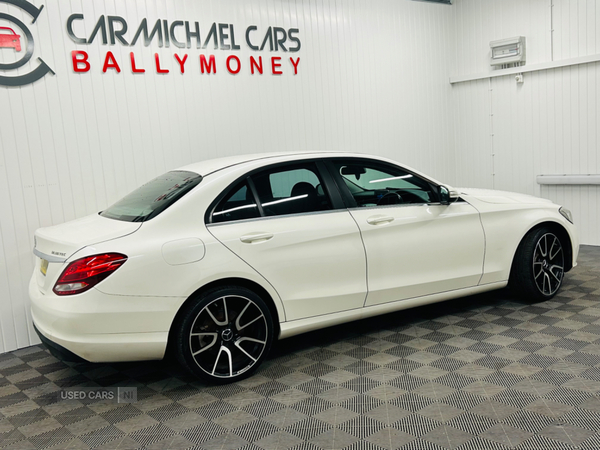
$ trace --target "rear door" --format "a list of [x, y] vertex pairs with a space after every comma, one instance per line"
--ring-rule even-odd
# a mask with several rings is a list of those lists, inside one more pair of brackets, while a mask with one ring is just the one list
[[358, 227], [331, 182], [326, 183], [327, 172], [315, 161], [272, 166], [250, 174], [226, 190], [211, 211], [208, 227], [210, 233], [263, 276], [278, 292], [283, 301], [288, 321], [363, 307], [366, 296], [366, 257]]
[[369, 291], [365, 306], [373, 305], [475, 286], [481, 278], [484, 258], [484, 233], [477, 210], [463, 200], [447, 205], [439, 204], [436, 186], [419, 176], [394, 165], [372, 160], [347, 158], [334, 160], [331, 169], [345, 195], [350, 207], [350, 212], [360, 228], [367, 254]]

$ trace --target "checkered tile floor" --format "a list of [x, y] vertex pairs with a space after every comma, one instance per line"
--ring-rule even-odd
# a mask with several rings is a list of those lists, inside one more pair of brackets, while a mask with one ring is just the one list
[[[568, 274], [563, 289], [552, 301], [531, 305], [513, 300], [506, 291], [471, 297], [324, 330], [280, 342], [256, 376], [239, 383], [222, 386], [207, 386], [185, 374], [172, 362], [117, 364], [66, 364], [58, 361], [39, 345], [0, 355], [0, 449], [91, 449], [284, 449], [511, 449], [600, 449], [600, 247], [582, 247], [578, 267]], [[102, 401], [58, 401], [57, 393], [62, 387], [131, 386], [138, 387], [138, 403], [124, 404]]]

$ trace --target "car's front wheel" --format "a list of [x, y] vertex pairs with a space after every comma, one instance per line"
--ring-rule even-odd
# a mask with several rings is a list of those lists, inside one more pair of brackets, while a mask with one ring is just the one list
[[190, 302], [182, 313], [176, 329], [176, 354], [179, 362], [194, 374], [212, 382], [223, 383], [241, 380], [254, 372], [267, 355], [273, 340], [273, 323], [269, 308], [257, 294], [243, 287], [228, 286], [211, 290], [201, 295], [194, 301]]
[[519, 247], [511, 270], [510, 287], [517, 296], [530, 301], [541, 301], [550, 299], [556, 294], [563, 282], [565, 262], [564, 246], [558, 234], [548, 228], [542, 227], [531, 231], [526, 235]]

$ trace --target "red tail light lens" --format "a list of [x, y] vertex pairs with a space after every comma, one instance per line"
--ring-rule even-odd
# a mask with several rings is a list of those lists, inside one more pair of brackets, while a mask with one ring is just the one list
[[121, 266], [127, 260], [127, 256], [117, 253], [109, 253], [85, 257], [70, 263], [60, 276], [53, 289], [54, 293], [58, 295], [71, 295], [81, 293], [91, 288], [106, 278]]

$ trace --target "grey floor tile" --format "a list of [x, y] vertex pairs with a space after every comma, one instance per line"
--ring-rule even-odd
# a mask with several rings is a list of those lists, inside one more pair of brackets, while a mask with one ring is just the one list
[[440, 422], [446, 422], [465, 412], [465, 411], [459, 408], [443, 403], [434, 403], [418, 411], [418, 414]]
[[343, 449], [360, 440], [355, 436], [342, 430], [337, 428], [334, 428], [312, 438], [309, 442], [319, 448], [325, 450]]
[[484, 381], [477, 381], [463, 388], [466, 392], [484, 397], [492, 397], [506, 389], [504, 386], [498, 385]]
[[386, 425], [390, 425], [395, 422], [399, 421], [401, 419], [410, 415], [410, 411], [404, 409], [388, 403], [384, 403], [384, 404], [373, 409], [366, 413], [366, 417], [367, 416], [382, 423]]
[[456, 371], [456, 372], [465, 376], [470, 377], [476, 379], [480, 379], [490, 375], [490, 374], [494, 373], [494, 370], [477, 364], [467, 364]]
[[315, 418], [324, 422], [326, 422], [334, 426], [336, 426], [348, 421], [358, 416], [358, 414], [352, 411], [338, 405], [314, 415]]
[[77, 436], [93, 432], [97, 430], [105, 427], [111, 425], [105, 420], [99, 416], [93, 416], [89, 418], [66, 426], [66, 427], [72, 434]]
[[249, 442], [233, 434], [225, 434], [210, 440], [206, 442], [202, 443], [202, 448], [205, 448], [207, 450], [213, 450], [236, 449], [242, 447]]
[[163, 423], [171, 429], [176, 432], [181, 432], [196, 426], [207, 421], [205, 418], [193, 411], [189, 411], [189, 412], [171, 419]]
[[[121, 430], [126, 433], [130, 433], [158, 424], [159, 422], [153, 418], [145, 414], [134, 416], [122, 421], [115, 423], [115, 426]], [[73, 429], [75, 430], [79, 429], [74, 427]]]
[[457, 391], [455, 388], [442, 384], [439, 382], [430, 382], [419, 387], [412, 392], [433, 399], [441, 399], [450, 395]]
[[496, 400], [490, 400], [492, 401], [487, 401], [480, 404], [470, 410], [471, 413], [478, 414], [489, 418], [496, 421], [501, 421], [518, 411], [518, 408], [513, 407], [509, 405], [495, 401]]
[[264, 438], [254, 442], [254, 444], [261, 448], [265, 450], [285, 450], [294, 447], [303, 442], [301, 439], [285, 431], [280, 431], [275, 433]]
[[483, 437], [509, 447], [515, 447], [533, 435], [533, 434], [509, 425], [498, 424], [480, 435]]
[[236, 411], [220, 417], [213, 421], [224, 428], [228, 429], [232, 429], [256, 420], [256, 417], [244, 411], [240, 410], [236, 410]]
[[415, 439], [415, 437], [409, 434], [394, 428], [385, 428], [367, 437], [366, 440], [384, 449], [397, 449], [409, 443]]
[[600, 381], [586, 379], [587, 378], [574, 377], [561, 385], [565, 387], [583, 391], [588, 392], [595, 394], [600, 392]]
[[388, 401], [396, 398], [405, 393], [406, 391], [397, 387], [386, 384], [378, 384], [377, 386], [365, 392], [365, 394], [380, 400], [384, 401]]
[[557, 389], [557, 386], [530, 378], [527, 378], [512, 386], [512, 389], [525, 393], [527, 393], [542, 397], [553, 391]]
[[578, 406], [580, 407], [578, 408], [582, 408], [595, 412], [600, 413], [600, 398], [596, 397], [593, 397]]
[[[230, 385], [213, 386], [194, 379], [170, 362], [114, 364], [65, 364], [55, 359], [40, 345], [0, 355], [0, 448], [103, 449], [194, 449], [215, 450], [323, 449], [376, 450], [391, 448], [439, 450], [574, 449], [599, 450], [600, 444], [600, 247], [582, 246], [579, 266], [565, 276], [564, 287], [552, 301], [530, 304], [513, 299], [506, 290], [419, 308], [335, 328], [335, 339], [329, 329], [281, 342], [261, 369], [248, 379]], [[120, 383], [138, 387], [138, 402], [127, 406], [104, 401], [88, 403], [57, 401], [56, 392], [64, 386], [80, 387]]]
[[[94, 450], [136, 450], [140, 449], [145, 448], [144, 444], [136, 441], [128, 436], [124, 436], [124, 437], [108, 441], [104, 444], [94, 448]], [[79, 440], [85, 447], [81, 447], [77, 446], [77, 441], [68, 441], [69, 446], [64, 449], [73, 449], [77, 448], [88, 449], [91, 448], [86, 444]], [[166, 450], [169, 448], [165, 445], [164, 449]]]
[[443, 448], [454, 449], [466, 443], [474, 437], [472, 434], [465, 432], [451, 426], [443, 425], [420, 438], [436, 444]]
[[528, 405], [525, 409], [550, 417], [557, 418], [567, 413], [573, 409], [573, 406], [567, 405], [561, 403], [546, 399], [539, 399]]
[[540, 434], [569, 445], [578, 446], [595, 434], [588, 430], [568, 424], [552, 424], [540, 431]]

